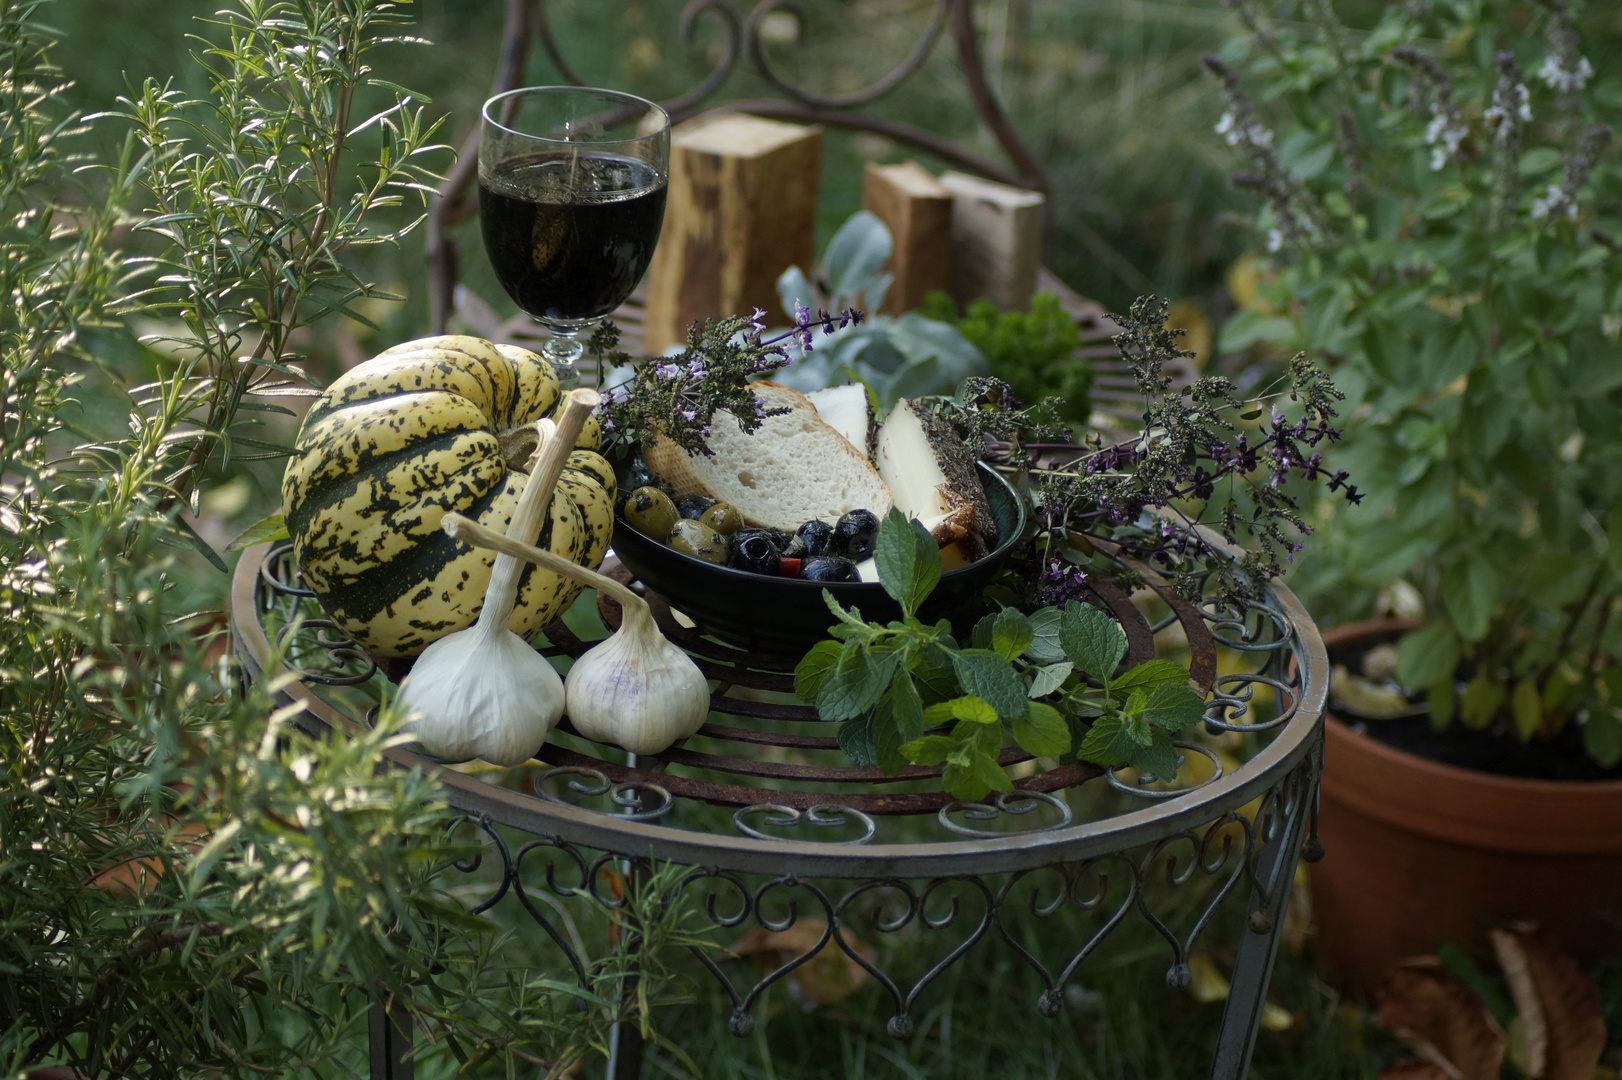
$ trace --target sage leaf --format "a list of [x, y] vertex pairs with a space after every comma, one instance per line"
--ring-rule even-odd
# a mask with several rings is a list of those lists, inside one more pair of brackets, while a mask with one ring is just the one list
[[1051, 663], [1064, 660], [1066, 655], [1060, 640], [1059, 630], [1063, 615], [1057, 608], [1045, 607], [1031, 614], [1028, 620], [1034, 637], [1024, 652], [1029, 658], [1040, 663]]
[[1026, 687], [1007, 660], [996, 653], [985, 650], [968, 649], [959, 651], [952, 656], [953, 669], [964, 689], [992, 706], [1000, 717], [1011, 717], [1023, 715], [1025, 711]]
[[1051, 706], [1038, 702], [1030, 702], [1025, 717], [1013, 719], [1011, 726], [1014, 739], [1022, 749], [1038, 757], [1058, 758], [1070, 750], [1072, 741], [1069, 727], [1063, 716]]
[[874, 559], [882, 588], [901, 605], [906, 616], [912, 616], [937, 585], [940, 578], [942, 565], [938, 545], [920, 523], [907, 517], [898, 509], [892, 508], [881, 525], [874, 553]]
[[1070, 600], [1062, 614], [1059, 631], [1060, 641], [1066, 656], [1087, 674], [1101, 681], [1110, 681], [1126, 650], [1126, 642], [1119, 624], [1110, 616], [1088, 604]]
[[995, 615], [991, 630], [991, 650], [1010, 660], [1022, 655], [1034, 640], [1034, 633], [1028, 618], [1015, 608], [1005, 607]]
[[1073, 664], [1068, 661], [1061, 662], [1033, 669], [1033, 678], [1028, 693], [1029, 698], [1039, 698], [1057, 691], [1072, 672]]

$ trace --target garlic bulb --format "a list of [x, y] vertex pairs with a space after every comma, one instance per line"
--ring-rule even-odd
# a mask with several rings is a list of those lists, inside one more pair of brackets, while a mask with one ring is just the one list
[[507, 539], [461, 516], [448, 513], [442, 525], [447, 533], [468, 543], [519, 556], [542, 567], [587, 583], [612, 596], [622, 606], [623, 618], [619, 630], [578, 658], [566, 679], [566, 710], [576, 731], [598, 742], [613, 743], [637, 754], [652, 755], [697, 732], [709, 714], [710, 694], [707, 679], [690, 657], [661, 634], [644, 600], [619, 582], [576, 565], [552, 553]]
[[[523, 568], [522, 560], [504, 552], [496, 557], [480, 614], [474, 625], [433, 642], [418, 658], [401, 687], [401, 699], [409, 715], [403, 730], [413, 735], [426, 752], [449, 762], [477, 757], [499, 766], [516, 766], [533, 758], [563, 714], [566, 690], [556, 670], [531, 646], [508, 628]], [[527, 543], [536, 539], [560, 473], [586, 419], [600, 399], [593, 390], [574, 390], [554, 428], [552, 420], [540, 420], [538, 456], [507, 531], [510, 540]]]

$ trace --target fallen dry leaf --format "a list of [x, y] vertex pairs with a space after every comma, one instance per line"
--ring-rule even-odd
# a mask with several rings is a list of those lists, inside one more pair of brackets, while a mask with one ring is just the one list
[[[870, 974], [830, 938], [812, 959], [786, 975], [783, 981], [792, 996], [805, 1008], [835, 1004], [851, 996], [869, 980]], [[764, 972], [772, 971], [812, 950], [826, 931], [828, 925], [822, 920], [802, 919], [783, 931], [772, 931], [760, 926], [746, 933], [731, 949], [736, 955], [753, 957]], [[870, 963], [876, 963], [876, 949], [846, 933], [846, 941]]]
[[1517, 924], [1507, 929], [1493, 930], [1490, 935], [1497, 958], [1508, 983], [1526, 1034], [1526, 1073], [1535, 1080], [1591, 1080], [1606, 1046], [1606, 1031], [1597, 989], [1577, 962], [1548, 943], [1531, 924]]
[[1497, 1080], [1505, 1054], [1507, 1039], [1476, 993], [1448, 976], [1437, 958], [1423, 957], [1401, 963], [1390, 973], [1379, 994], [1381, 1022], [1406, 1042], [1427, 1062], [1440, 1068], [1450, 1080]]

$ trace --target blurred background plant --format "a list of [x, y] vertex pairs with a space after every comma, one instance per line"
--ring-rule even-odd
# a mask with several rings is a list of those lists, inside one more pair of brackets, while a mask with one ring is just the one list
[[1433, 728], [1458, 723], [1522, 742], [1559, 743], [1559, 752], [1612, 770], [1622, 759], [1622, 627], [1611, 615], [1622, 594], [1622, 364], [1618, 227], [1622, 179], [1609, 145], [1622, 102], [1622, 83], [1604, 59], [1605, 37], [1580, 35], [1565, 0], [1528, 5], [1393, 4], [1368, 33], [1352, 33], [1326, 4], [1308, 5], [1309, 28], [1279, 26], [1245, 4], [1238, 8], [1249, 30], [1207, 61], [1229, 105], [1216, 129], [1246, 162], [1233, 182], [1263, 200], [1254, 227], [1264, 246], [1257, 301], [1223, 326], [1221, 342], [1229, 350], [1265, 343], [1332, 356], [1353, 417], [1333, 464], [1353, 471], [1370, 496], [1358, 513], [1320, 506], [1327, 545], [1296, 580], [1320, 620], [1335, 622], [1368, 612], [1382, 587], [1402, 579], [1422, 595], [1429, 622], [1398, 642], [1397, 680], [1427, 694]]

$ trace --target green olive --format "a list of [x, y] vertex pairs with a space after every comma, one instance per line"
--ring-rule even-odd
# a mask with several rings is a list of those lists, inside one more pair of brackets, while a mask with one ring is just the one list
[[728, 560], [729, 544], [726, 537], [710, 526], [692, 519], [683, 519], [678, 521], [669, 533], [667, 543], [673, 550], [714, 564], [723, 564]]
[[627, 501], [624, 511], [625, 520], [640, 532], [652, 538], [662, 538], [668, 535], [680, 517], [675, 505], [669, 496], [659, 489], [649, 486], [644, 486], [634, 491]]
[[740, 511], [729, 503], [717, 502], [702, 513], [697, 520], [725, 535], [730, 536], [745, 525]]

